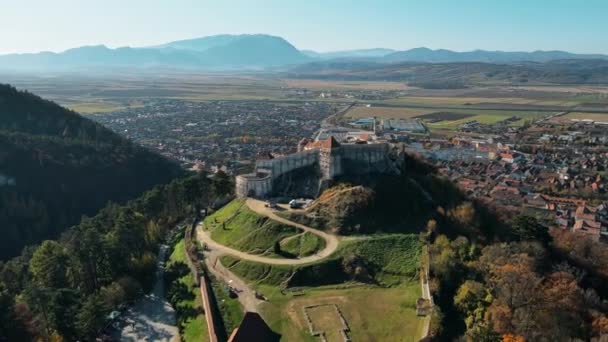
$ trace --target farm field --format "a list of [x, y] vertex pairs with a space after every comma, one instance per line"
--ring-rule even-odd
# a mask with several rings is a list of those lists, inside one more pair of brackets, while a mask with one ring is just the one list
[[456, 129], [465, 122], [474, 120], [484, 124], [492, 124], [513, 116], [521, 117], [523, 119], [513, 123], [513, 125], [523, 125], [527, 119], [536, 119], [553, 114], [552, 112], [538, 111], [506, 110], [476, 109], [452, 109], [430, 108], [389, 107], [376, 107], [356, 106], [343, 115], [345, 117], [354, 119], [374, 116], [378, 118], [399, 118], [410, 119], [408, 118], [432, 119], [440, 113], [445, 112], [452, 114], [452, 118], [446, 118], [442, 121], [431, 123], [426, 123], [429, 128], [436, 129], [452, 130]]
[[[420, 286], [416, 281], [389, 288], [385, 288], [363, 285], [354, 285], [339, 287], [321, 287], [313, 289], [308, 289], [294, 293], [281, 294], [276, 288], [263, 287], [260, 289], [269, 295], [269, 301], [261, 305], [261, 314], [274, 330], [280, 332], [284, 341], [319, 341], [310, 335], [303, 311], [304, 307], [313, 305], [336, 304], [341, 311], [351, 330], [349, 334], [353, 341], [418, 341], [422, 327], [422, 320], [416, 314], [415, 302], [420, 295]], [[324, 311], [327, 316], [327, 320], [320, 324], [318, 328], [334, 330], [328, 332], [328, 338], [334, 337], [341, 325], [339, 319], [331, 312]], [[320, 323], [318, 319], [312, 322]]]
[[511, 123], [510, 126], [522, 126], [527, 120], [534, 119], [538, 119], [555, 113], [547, 112], [523, 111], [487, 111], [479, 110], [477, 111], [451, 111], [451, 112], [472, 114], [473, 115], [463, 119], [448, 121], [442, 121], [434, 123], [427, 123], [427, 126], [432, 129], [436, 129], [455, 130], [461, 125], [468, 121], [476, 120], [478, 122], [484, 124], [492, 124], [506, 119], [513, 116], [517, 116], [522, 118], [521, 120]]
[[568, 120], [573, 119], [583, 120], [584, 119], [596, 121], [608, 122], [608, 113], [589, 113], [577, 112], [573, 112], [567, 114], [563, 116], [560, 116], [559, 119], [564, 119]]
[[400, 105], [413, 105], [446, 106], [464, 106], [489, 103], [497, 103], [507, 105], [524, 105], [547, 106], [565, 106], [567, 107], [576, 105], [581, 102], [567, 99], [560, 99], [557, 97], [554, 99], [541, 99], [510, 97], [503, 97], [499, 96], [493, 97], [478, 97], [456, 96], [452, 97], [434, 96], [408, 96], [384, 101], [388, 104]]
[[286, 79], [282, 81], [286, 87], [295, 88], [305, 88], [319, 90], [406, 90], [412, 88], [401, 82], [386, 82], [364, 81], [332, 81], [308, 79]]
[[351, 109], [343, 116], [354, 119], [371, 117], [384, 118], [412, 118], [416, 116], [427, 114], [437, 110], [430, 108], [425, 109], [401, 107], [389, 107], [373, 106], [373, 105], [369, 107], [363, 106], [356, 106]]
[[131, 104], [127, 105], [115, 103], [105, 102], [81, 102], [83, 103], [69, 104], [64, 105], [70, 109], [81, 114], [100, 113], [107, 112], [111, 112], [121, 110], [128, 108], [134, 108], [143, 107], [143, 104]]

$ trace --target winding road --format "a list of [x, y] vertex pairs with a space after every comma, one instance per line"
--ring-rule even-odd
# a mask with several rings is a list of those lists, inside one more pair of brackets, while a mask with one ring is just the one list
[[200, 225], [197, 229], [197, 239], [204, 244], [215, 253], [226, 254], [234, 256], [244, 260], [275, 265], [299, 265], [311, 263], [319, 261], [329, 256], [335, 252], [339, 244], [339, 240], [336, 236], [305, 225], [294, 222], [279, 216], [270, 208], [265, 207], [265, 202], [251, 198], [246, 200], [246, 203], [249, 208], [260, 215], [266, 216], [275, 221], [298, 228], [305, 232], [309, 232], [316, 235], [325, 240], [325, 248], [313, 255], [297, 259], [285, 259], [266, 257], [247, 253], [223, 245], [214, 241], [211, 237], [209, 231], [204, 231]]

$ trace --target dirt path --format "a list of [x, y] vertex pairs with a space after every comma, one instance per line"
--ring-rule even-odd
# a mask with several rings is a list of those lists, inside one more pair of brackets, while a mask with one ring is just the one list
[[[429, 257], [428, 250], [426, 250], [423, 256], [425, 259], [425, 264], [422, 268], [423, 273], [420, 278], [421, 286], [422, 298], [430, 301], [433, 306], [433, 299], [430, 291], [430, 287], [428, 281], [429, 277], [428, 276], [428, 265], [430, 265], [430, 261]], [[421, 340], [425, 338], [430, 334], [430, 329], [431, 315], [427, 315], [423, 317], [423, 327], [420, 338]]]
[[167, 246], [162, 244], [158, 254], [157, 279], [153, 291], [140, 300], [131, 308], [127, 312], [122, 320], [123, 324], [122, 330], [118, 331], [118, 340], [123, 341], [160, 341], [171, 342], [180, 340], [174, 310], [171, 306], [164, 298], [164, 261], [166, 256]]
[[210, 250], [205, 252], [205, 263], [208, 270], [217, 278], [226, 284], [231, 286], [237, 290], [238, 294], [238, 298], [245, 312], [257, 312], [257, 307], [262, 301], [256, 298], [254, 290], [240, 278], [235, 275], [221, 264], [219, 257], [223, 254], [218, 250]]
[[324, 239], [326, 243], [325, 248], [313, 255], [297, 259], [289, 259], [273, 258], [250, 254], [225, 246], [214, 241], [211, 237], [209, 231], [204, 231], [200, 225], [197, 229], [197, 239], [206, 245], [210, 250], [215, 251], [220, 254], [228, 254], [239, 258], [245, 260], [268, 264], [279, 265], [298, 265], [310, 263], [322, 260], [336, 251], [339, 241], [335, 235], [329, 234], [321, 231], [283, 218], [276, 215], [272, 209], [265, 207], [265, 202], [253, 199], [247, 199], [246, 203], [250, 209], [259, 214], [281, 223], [295, 227], [306, 232], [310, 232]]

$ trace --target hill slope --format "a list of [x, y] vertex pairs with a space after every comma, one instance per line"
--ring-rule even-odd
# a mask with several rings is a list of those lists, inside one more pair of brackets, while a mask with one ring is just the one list
[[608, 84], [608, 60], [594, 60], [573, 59], [569, 60], [558, 60], [539, 63], [527, 62], [504, 64], [477, 62], [431, 63], [412, 62], [398, 63], [382, 63], [363, 61], [324, 61], [299, 65], [286, 72], [286, 77], [349, 80], [367, 80], [404, 81], [414, 85], [426, 87], [451, 87], [455, 84], [467, 85], [483, 83], [500, 84], [560, 83], [573, 84]]
[[141, 147], [135, 145], [100, 125], [82, 117], [51, 102], [25, 92], [21, 92], [7, 85], [0, 85], [0, 232], [3, 237], [0, 241], [0, 260], [18, 254], [25, 245], [56, 236], [68, 227], [77, 223], [83, 215], [93, 215], [109, 201], [124, 202], [157, 184], [167, 182], [182, 172], [177, 165]]

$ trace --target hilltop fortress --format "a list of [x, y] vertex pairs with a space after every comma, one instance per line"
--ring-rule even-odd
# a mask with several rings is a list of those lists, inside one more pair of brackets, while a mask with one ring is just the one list
[[[377, 173], [394, 173], [398, 171], [389, 157], [389, 143], [368, 143], [368, 136], [364, 136], [352, 143], [346, 143], [340, 144], [332, 135], [324, 139], [311, 142], [303, 139], [298, 146], [298, 152], [283, 157], [257, 161], [253, 172], [249, 174], [237, 175], [236, 180], [236, 194], [240, 197], [255, 197], [262, 198], [286, 194], [286, 188], [294, 188], [295, 183], [308, 182], [308, 195], [316, 195], [324, 181], [328, 181], [344, 175], [361, 175]], [[302, 191], [291, 195], [302, 195]]]

